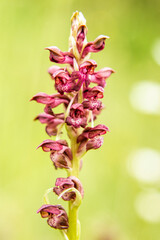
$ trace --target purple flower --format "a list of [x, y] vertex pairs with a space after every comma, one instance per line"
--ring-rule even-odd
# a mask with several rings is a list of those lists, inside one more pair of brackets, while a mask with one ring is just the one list
[[94, 86], [96, 87], [85, 89], [87, 90], [84, 90], [83, 94], [84, 98], [92, 100], [95, 100], [99, 98], [103, 98], [103, 94], [104, 90], [103, 88], [99, 86]]
[[56, 169], [59, 168], [64, 168], [69, 169], [71, 166], [72, 154], [71, 150], [68, 146], [67, 142], [64, 140], [59, 140], [55, 141], [51, 140], [46, 140], [42, 142], [37, 148], [42, 147], [43, 151], [47, 152], [51, 152], [50, 157]]
[[97, 63], [93, 60], [89, 59], [91, 60], [88, 60], [82, 63], [79, 68], [81, 73], [86, 74], [93, 74], [94, 73], [94, 69], [97, 67]]
[[[56, 181], [55, 186], [57, 186], [53, 188], [53, 191], [58, 195], [59, 195], [65, 191], [66, 189], [73, 188], [77, 189], [80, 193], [83, 198], [84, 193], [82, 185], [79, 179], [73, 176], [71, 176], [67, 178], [57, 178]], [[69, 192], [67, 192], [63, 194], [62, 198], [66, 201], [75, 200], [76, 196], [76, 193], [73, 191]]]
[[44, 113], [42, 113], [38, 115], [34, 120], [39, 120], [42, 124], [46, 124], [46, 131], [49, 136], [55, 136], [57, 133], [57, 127], [58, 125], [63, 123], [64, 121], [64, 113], [62, 117], [60, 114], [53, 114], [55, 115]]
[[83, 109], [83, 105], [79, 103], [76, 103], [71, 106], [71, 107], [69, 116], [66, 118], [66, 122], [67, 124], [72, 126], [76, 128], [82, 127], [84, 128], [87, 124], [87, 119], [85, 115], [85, 110]]
[[59, 230], [68, 229], [69, 226], [68, 221], [68, 217], [66, 212], [64, 208], [60, 205], [53, 205], [45, 204], [47, 205], [43, 205], [37, 212], [38, 213], [40, 213], [42, 218], [48, 218], [47, 221], [48, 225], [56, 229], [61, 229]]
[[50, 108], [54, 108], [61, 104], [61, 103], [68, 104], [69, 100], [70, 99], [66, 96], [63, 96], [59, 94], [48, 95], [45, 93], [41, 92], [33, 96], [31, 100], [29, 101], [33, 101], [34, 100], [39, 103], [46, 104], [46, 105], [52, 107]]
[[106, 134], [109, 130], [107, 126], [100, 124], [92, 128], [91, 127], [87, 127], [82, 133], [82, 134], [79, 135], [77, 139], [77, 143], [81, 143], [79, 144], [78, 153], [85, 151], [88, 151], [90, 149], [96, 149], [100, 147], [103, 143], [103, 138], [99, 136]]
[[57, 91], [61, 94], [64, 94], [64, 92], [72, 92], [74, 89], [75, 84], [76, 84], [70, 76], [68, 72], [64, 70], [61, 69], [57, 71], [52, 75], [53, 79], [55, 79], [55, 87]]
[[82, 58], [83, 58], [90, 52], [98, 52], [104, 49], [105, 45], [105, 40], [110, 37], [107, 36], [102, 35], [98, 36], [93, 42], [88, 42], [84, 48], [82, 54]]
[[84, 140], [85, 139], [93, 139], [95, 137], [106, 134], [109, 130], [107, 126], [100, 124], [96, 126], [92, 128], [93, 127], [88, 127], [78, 136], [77, 141], [78, 143]]
[[94, 73], [94, 70], [97, 65], [97, 63], [93, 60], [88, 60], [86, 61], [80, 65], [79, 70], [80, 71], [73, 71], [71, 75], [72, 81], [75, 81], [77, 78], [78, 80], [75, 86], [74, 85], [74, 90], [76, 91], [80, 91], [79, 90], [84, 82], [85, 86], [85, 88], [86, 86], [87, 88], [90, 83], [90, 75]]
[[60, 63], [60, 64], [64, 64], [69, 63], [67, 64], [73, 65], [73, 54], [69, 52], [62, 52], [61, 50], [54, 46], [49, 47], [45, 48], [45, 49], [50, 51], [50, 57], [49, 57], [51, 62]]
[[111, 74], [115, 72], [113, 69], [106, 67], [100, 70], [101, 71], [96, 72], [93, 74], [92, 75], [90, 78], [90, 81], [97, 84], [102, 87], [104, 88], [106, 84], [106, 81], [105, 81]]

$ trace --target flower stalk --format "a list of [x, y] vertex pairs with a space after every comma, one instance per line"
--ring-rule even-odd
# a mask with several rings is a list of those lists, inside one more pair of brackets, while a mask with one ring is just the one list
[[[86, 24], [86, 20], [81, 12], [76, 11], [71, 18], [71, 31], [69, 39], [69, 48], [68, 52], [63, 52], [58, 48], [54, 46], [45, 48], [50, 52], [49, 58], [51, 62], [62, 64], [66, 64], [66, 67], [51, 66], [48, 71], [54, 84], [57, 93], [51, 95], [41, 92], [37, 94], [31, 99], [39, 103], [44, 104], [44, 112], [38, 115], [35, 119], [46, 125], [45, 129], [50, 138], [42, 142], [37, 148], [41, 147], [44, 152], [49, 152], [51, 161], [56, 169], [64, 169], [67, 173], [67, 177], [57, 178], [54, 187], [47, 190], [44, 196], [44, 204], [36, 213], [40, 213], [42, 218], [47, 218], [48, 225], [56, 229], [60, 230], [65, 240], [80, 240], [80, 223], [78, 219], [78, 211], [83, 199], [84, 193], [82, 184], [79, 178], [79, 173], [82, 166], [82, 158], [88, 150], [100, 148], [103, 143], [103, 139], [102, 135], [106, 134], [110, 130], [104, 125], [100, 124], [95, 126], [94, 122], [103, 108], [102, 103], [99, 99], [103, 98], [104, 88], [106, 84], [106, 79], [115, 71], [110, 68], [104, 68], [96, 72], [95, 71], [97, 64], [94, 60], [90, 59], [90, 53], [98, 52], [104, 49], [105, 43], [107, 36], [101, 35], [92, 42], [87, 42], [86, 34], [88, 30]], [[60, 205], [49, 205], [48, 193], [53, 192], [65, 201], [68, 201], [68, 212]], [[62, 104], [65, 110], [60, 113], [56, 113], [52, 110]], [[63, 134], [65, 129], [69, 139], [66, 141]], [[91, 84], [96, 85], [91, 88]]]

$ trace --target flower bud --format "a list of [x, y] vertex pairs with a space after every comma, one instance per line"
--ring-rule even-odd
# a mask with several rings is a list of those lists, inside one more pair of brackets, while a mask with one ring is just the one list
[[69, 41], [70, 51], [73, 52], [74, 55], [76, 59], [78, 59], [80, 58], [80, 54], [84, 46], [87, 42], [86, 36], [87, 32], [86, 21], [82, 13], [77, 11], [74, 13], [73, 14], [71, 20], [71, 31]]

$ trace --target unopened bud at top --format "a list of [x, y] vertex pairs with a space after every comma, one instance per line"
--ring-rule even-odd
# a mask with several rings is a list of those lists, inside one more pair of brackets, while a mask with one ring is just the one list
[[71, 30], [70, 34], [69, 43], [70, 51], [72, 51], [76, 58], [77, 59], [81, 58], [80, 57], [80, 54], [84, 46], [87, 42], [86, 35], [87, 33], [86, 20], [81, 12], [75, 11], [77, 12], [74, 12], [71, 18]]

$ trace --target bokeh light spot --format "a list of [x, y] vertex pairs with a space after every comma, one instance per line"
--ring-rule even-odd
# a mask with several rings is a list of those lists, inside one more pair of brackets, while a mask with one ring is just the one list
[[151, 189], [146, 192], [143, 192], [138, 195], [136, 200], [135, 203], [135, 207], [136, 211], [140, 217], [144, 219], [146, 221], [154, 223], [159, 222], [160, 222], [160, 192], [156, 191], [158, 190]]
[[128, 169], [131, 175], [134, 177], [138, 180], [147, 183], [154, 183], [160, 181], [160, 153], [152, 149], [148, 148], [143, 148], [145, 149], [141, 149], [137, 150], [130, 155], [128, 161]]
[[160, 84], [154, 82], [148, 81], [142, 81], [133, 86], [132, 90], [130, 94], [130, 101], [132, 105], [135, 109], [145, 113], [148, 114], [160, 114]]

